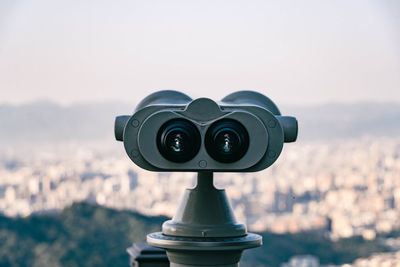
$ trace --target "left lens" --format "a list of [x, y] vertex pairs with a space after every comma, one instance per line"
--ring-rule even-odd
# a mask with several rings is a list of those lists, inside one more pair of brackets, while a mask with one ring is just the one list
[[224, 163], [231, 163], [237, 161], [243, 157], [247, 151], [249, 144], [249, 139], [247, 131], [243, 126], [243, 125], [234, 120], [226, 119], [224, 120], [218, 121], [212, 124], [208, 130], [206, 134], [205, 145], [207, 151], [211, 157], [217, 161]]
[[188, 161], [192, 159], [198, 152], [200, 148], [200, 135], [196, 127], [189, 121], [182, 119], [177, 119], [166, 122], [160, 129], [157, 136], [157, 145], [159, 150], [163, 157], [171, 161], [180, 163]]

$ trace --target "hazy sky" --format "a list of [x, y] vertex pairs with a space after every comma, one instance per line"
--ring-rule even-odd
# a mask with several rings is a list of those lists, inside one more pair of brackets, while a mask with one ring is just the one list
[[364, 101], [400, 101], [400, 1], [395, 0], [275, 1], [262, 0], [240, 1], [217, 0], [211, 1], [148, 1], [118, 0], [111, 1], [57, 0], [0, 0], [0, 102], [16, 103], [46, 99], [64, 103], [116, 100], [135, 102], [155, 90], [174, 89], [183, 91], [194, 97], [204, 96], [219, 99], [230, 92], [245, 89], [258, 90], [270, 97], [278, 103], [293, 104]]

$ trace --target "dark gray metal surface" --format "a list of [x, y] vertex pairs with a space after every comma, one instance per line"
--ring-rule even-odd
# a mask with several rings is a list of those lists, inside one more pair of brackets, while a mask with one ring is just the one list
[[[153, 171], [182, 171], [245, 172], [259, 171], [268, 167], [274, 163], [281, 153], [284, 142], [294, 142], [297, 137], [297, 121], [294, 117], [286, 116], [281, 116], [277, 107], [270, 99], [256, 92], [248, 91], [242, 91], [234, 93], [226, 97], [219, 103], [207, 98], [192, 99], [184, 94], [174, 91], [168, 90], [154, 93], [143, 100], [138, 106], [135, 113], [130, 118], [126, 115], [117, 117], [115, 124], [115, 133], [116, 139], [124, 142], [125, 150], [133, 162], [142, 168]], [[230, 163], [223, 163], [214, 159], [207, 153], [204, 143], [205, 136], [210, 125], [216, 121], [229, 118], [239, 122], [244, 126], [250, 136], [250, 142], [247, 153], [238, 161]], [[188, 120], [196, 126], [201, 136], [200, 150], [193, 159], [183, 163], [172, 162], [163, 157], [155, 144], [158, 130], [165, 122], [178, 118]]]
[[150, 246], [145, 243], [136, 243], [127, 249], [127, 251], [130, 256], [130, 266], [133, 267], [169, 267], [170, 265], [167, 255], [165, 250], [158, 248]]
[[213, 184], [213, 173], [209, 172], [199, 172], [196, 187], [192, 189], [188, 189], [173, 219], [164, 223], [162, 228], [163, 232], [152, 233], [147, 236], [147, 241], [150, 245], [166, 249], [170, 261], [172, 266], [180, 266], [184, 267], [199, 266], [238, 266], [243, 250], [257, 247], [262, 245], [262, 236], [247, 232], [245, 225], [238, 223], [235, 218], [230, 205], [223, 190], [216, 189]]

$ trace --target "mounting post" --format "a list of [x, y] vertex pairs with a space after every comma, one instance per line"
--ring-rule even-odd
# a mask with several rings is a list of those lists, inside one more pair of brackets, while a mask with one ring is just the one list
[[248, 233], [244, 224], [238, 223], [235, 218], [224, 189], [216, 189], [213, 184], [213, 172], [199, 172], [195, 188], [186, 190], [180, 205], [173, 219], [165, 222], [162, 227], [162, 232], [151, 233], [147, 237], [147, 242], [152, 246], [165, 249], [170, 262], [170, 267], [196, 267], [203, 266], [238, 267], [243, 250], [258, 247], [262, 245], [262, 237], [256, 234]]

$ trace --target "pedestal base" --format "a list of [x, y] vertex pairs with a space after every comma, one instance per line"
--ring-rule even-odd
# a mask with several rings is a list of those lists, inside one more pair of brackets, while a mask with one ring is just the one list
[[208, 267], [214, 266], [223, 267], [237, 267], [241, 257], [243, 250], [260, 246], [262, 245], [262, 238], [260, 235], [249, 233], [242, 237], [226, 238], [200, 238], [174, 237], [165, 235], [160, 232], [147, 235], [147, 242], [152, 246], [158, 247], [166, 249], [168, 257], [170, 261], [171, 267], [193, 267], [197, 266]]
[[247, 233], [245, 225], [237, 222], [224, 190], [216, 189], [213, 184], [213, 174], [209, 172], [199, 172], [196, 188], [186, 190], [181, 203], [174, 217], [163, 224], [162, 232], [158, 232], [147, 235], [147, 242], [152, 246], [165, 249], [172, 267], [209, 267], [213, 266], [226, 267], [237, 267], [241, 257], [243, 250], [251, 248], [262, 246], [262, 236], [255, 234]]

